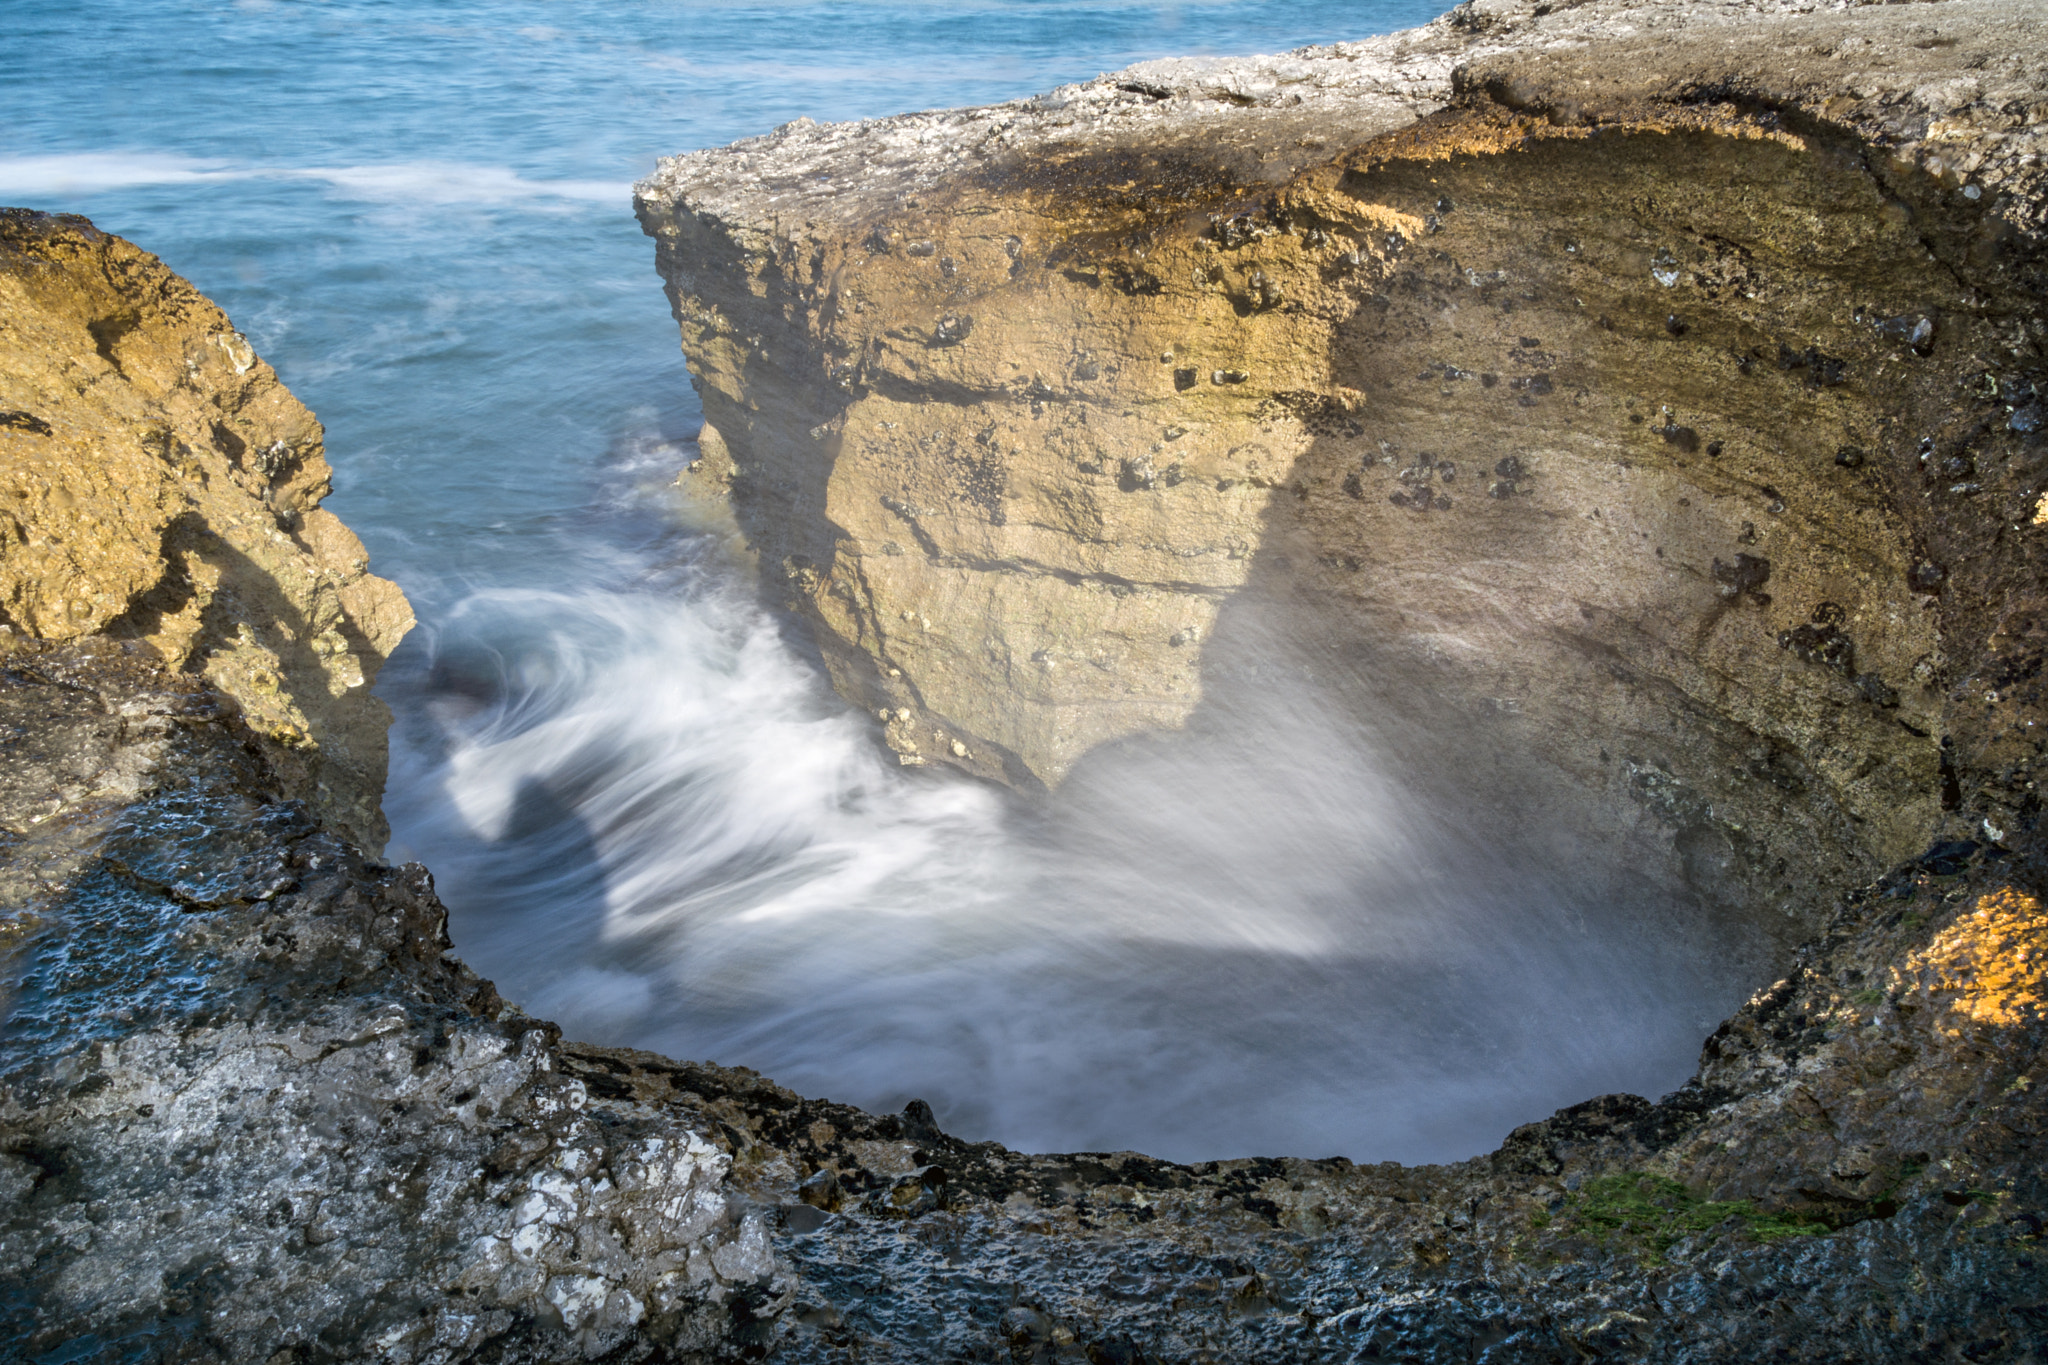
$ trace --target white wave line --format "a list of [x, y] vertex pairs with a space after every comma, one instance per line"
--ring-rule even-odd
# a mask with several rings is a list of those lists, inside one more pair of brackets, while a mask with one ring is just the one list
[[0, 158], [0, 197], [61, 200], [144, 186], [214, 184], [256, 180], [296, 180], [322, 183], [340, 197], [367, 201], [442, 204], [501, 204], [544, 198], [623, 204], [631, 190], [627, 181], [529, 179], [507, 167], [456, 162], [420, 161], [333, 167], [238, 166], [228, 162], [152, 152], [82, 152]]

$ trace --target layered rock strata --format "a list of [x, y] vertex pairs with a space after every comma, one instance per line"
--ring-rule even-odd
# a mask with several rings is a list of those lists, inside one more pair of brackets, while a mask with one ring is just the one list
[[637, 191], [708, 421], [692, 480], [725, 490], [776, 594], [808, 619], [840, 691], [874, 710], [903, 761], [952, 763], [1026, 787], [1056, 784], [1092, 749], [1141, 730], [1185, 725], [1223, 690], [1258, 698], [1268, 641], [1281, 637], [1356, 708], [1381, 716], [1417, 781], [1456, 770], [1482, 798], [1553, 812], [1615, 865], [1667, 866], [1672, 881], [1794, 939], [1819, 924], [1829, 889], [1917, 853], [1938, 829], [2038, 848], [2040, 712], [2027, 697], [2047, 640], [2038, 587], [2048, 572], [2041, 243], [2047, 92], [2038, 9], [2001, 0], [1894, 6], [1479, 3], [1413, 33], [1244, 62], [1161, 61], [1008, 105], [821, 128], [804, 120], [728, 149], [669, 158]]
[[[320, 426], [218, 308], [148, 253], [77, 218], [0, 209], [0, 627], [13, 639], [66, 641], [95, 635], [142, 640], [173, 668], [205, 677], [237, 707], [291, 790], [334, 826], [370, 849], [381, 848], [387, 832], [381, 809], [389, 710], [369, 692], [381, 663], [413, 622], [397, 586], [369, 574], [363, 545], [321, 502], [331, 487]], [[80, 789], [60, 799], [73, 803], [97, 794]]]

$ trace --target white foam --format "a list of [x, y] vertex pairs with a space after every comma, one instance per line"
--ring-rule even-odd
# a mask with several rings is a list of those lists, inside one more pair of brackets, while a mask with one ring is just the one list
[[225, 169], [223, 164], [170, 154], [139, 152], [83, 152], [66, 154], [0, 158], [0, 196], [22, 199], [64, 199], [141, 186], [207, 183], [241, 179], [243, 173]]
[[1372, 735], [1289, 679], [1277, 646], [1253, 643], [1261, 668], [1247, 703], [1197, 732], [1137, 743], [1082, 763], [1052, 803], [1040, 808], [956, 775], [903, 770], [740, 589], [497, 591], [474, 596], [407, 645], [438, 661], [397, 703], [390, 796], [396, 855], [434, 867], [462, 955], [510, 995], [584, 1037], [752, 1066], [797, 1089], [885, 1109], [922, 1095], [958, 1130], [1044, 1151], [1133, 1148], [1184, 1159], [1268, 1151], [1439, 1160], [1478, 1152], [1515, 1125], [1591, 1093], [1675, 1085], [1691, 1062], [1699, 1024], [1673, 1005], [1707, 990], [1638, 940], [1649, 906], [1597, 923], [1506, 852], [1494, 831], [1460, 830], [1385, 778]]

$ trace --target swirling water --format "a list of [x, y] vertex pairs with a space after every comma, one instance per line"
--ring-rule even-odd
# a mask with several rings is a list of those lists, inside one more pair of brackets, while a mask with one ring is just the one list
[[1305, 690], [1217, 708], [1194, 734], [1135, 744], [1085, 765], [1055, 801], [1031, 804], [957, 777], [898, 769], [732, 564], [718, 532], [693, 524], [667, 487], [700, 420], [627, 188], [662, 153], [726, 142], [801, 115], [827, 120], [1013, 97], [1156, 55], [1266, 51], [1407, 27], [1446, 7], [1434, 0], [713, 2], [703, 0], [13, 0], [0, 56], [0, 201], [83, 213], [155, 251], [223, 305], [327, 425], [338, 511], [412, 597], [422, 622], [379, 686], [395, 708], [391, 856], [426, 860], [451, 907], [458, 948], [515, 999], [583, 1037], [750, 1065], [806, 1091], [883, 1108], [923, 1095], [951, 1130], [1041, 1149], [1137, 1148], [1183, 1159], [1267, 1151], [1428, 1160], [1480, 1151], [1514, 1124], [1595, 1092], [1668, 1087], [1686, 1074], [1701, 1030], [1740, 992], [1739, 973], [1703, 963], [1700, 933], [1661, 909], [1595, 904], [1567, 878], [1457, 835], [1388, 777], [1373, 728]]

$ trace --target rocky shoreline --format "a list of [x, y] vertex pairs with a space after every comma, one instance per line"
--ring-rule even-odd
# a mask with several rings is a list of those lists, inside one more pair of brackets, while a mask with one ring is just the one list
[[2048, 996], [2038, 950], [2048, 918], [2004, 850], [1949, 845], [1844, 900], [1828, 933], [1709, 1041], [1698, 1078], [1661, 1102], [1606, 1095], [1519, 1130], [1494, 1154], [1450, 1167], [1408, 1167], [1288, 1158], [1173, 1165], [1130, 1153], [1030, 1156], [943, 1135], [920, 1104], [891, 1117], [797, 1096], [747, 1072], [574, 1043], [504, 1004], [454, 957], [425, 871], [379, 867], [283, 797], [256, 744], [210, 691], [133, 649], [69, 643], [22, 648], [7, 658], [12, 830], [69, 774], [130, 771], [143, 748], [167, 777], [78, 827], [11, 846], [10, 1017], [0, 1092], [0, 1264], [9, 1358], [216, 1360], [1015, 1359], [1050, 1361], [1756, 1359], [2031, 1359], [2048, 1307], [2040, 1072]]
[[[1287, 597], [1310, 635], [1359, 616], [1409, 676], [1501, 719], [1485, 735], [1556, 771], [1572, 810], [1627, 814], [1611, 850], [1665, 859], [1674, 885], [1785, 920], [1786, 970], [1707, 1040], [1696, 1078], [1663, 1100], [1604, 1095], [1522, 1128], [1491, 1155], [1437, 1168], [1274, 1157], [1179, 1166], [1128, 1153], [1029, 1156], [943, 1134], [924, 1105], [883, 1116], [793, 1094], [750, 1072], [568, 1042], [462, 967], [425, 869], [377, 864], [384, 716], [364, 685], [411, 618], [326, 512], [317, 426], [213, 307], [148, 255], [75, 219], [0, 215], [0, 465], [5, 769], [0, 769], [0, 1359], [55, 1360], [1677, 1361], [2039, 1359], [2048, 1331], [2042, 1069], [2048, 1010], [2037, 762], [2044, 632], [2038, 405], [2042, 101], [2023, 6], [1958, 1], [1878, 10], [1476, 3], [1415, 34], [1251, 64], [1156, 64], [1019, 106], [778, 135], [671, 163], [641, 192], [711, 420], [698, 479], [729, 497], [778, 594], [811, 620], [841, 690], [881, 711], [898, 752], [1043, 786], [1091, 744], [1187, 715], [1229, 647], [1235, 593]], [[1799, 195], [1806, 239], [1754, 201], [1712, 208], [1747, 276], [1689, 257], [1685, 316], [1660, 292], [1566, 320], [1609, 268], [1489, 294], [1484, 242], [1516, 225], [1525, 164], [1560, 190], [1610, 156], [1646, 185], [1662, 148], [1712, 159], [1728, 141]], [[1552, 625], [1514, 632], [1440, 601], [1421, 625], [1412, 565], [1461, 550], [1496, 566], [1490, 611]], [[1587, 193], [1579, 251], [1634, 252], [1642, 207]], [[1003, 733], [981, 636], [1001, 627], [1027, 718]], [[1849, 239], [1898, 201], [1934, 265]], [[1921, 300], [1896, 337], [1846, 303], [1855, 279]], [[1611, 89], [1575, 63], [1593, 41], [1662, 54]], [[1843, 146], [1902, 148], [1889, 199], [1867, 197]], [[1066, 630], [1069, 670], [1030, 674], [1029, 622]], [[1436, 231], [1391, 189], [1434, 173]], [[1129, 148], [1187, 151], [1176, 181], [1122, 159]], [[1484, 393], [1488, 459], [1449, 444]], [[1668, 580], [1612, 547], [1652, 531]], [[1605, 580], [1655, 583], [1641, 599], [1602, 597]]]

